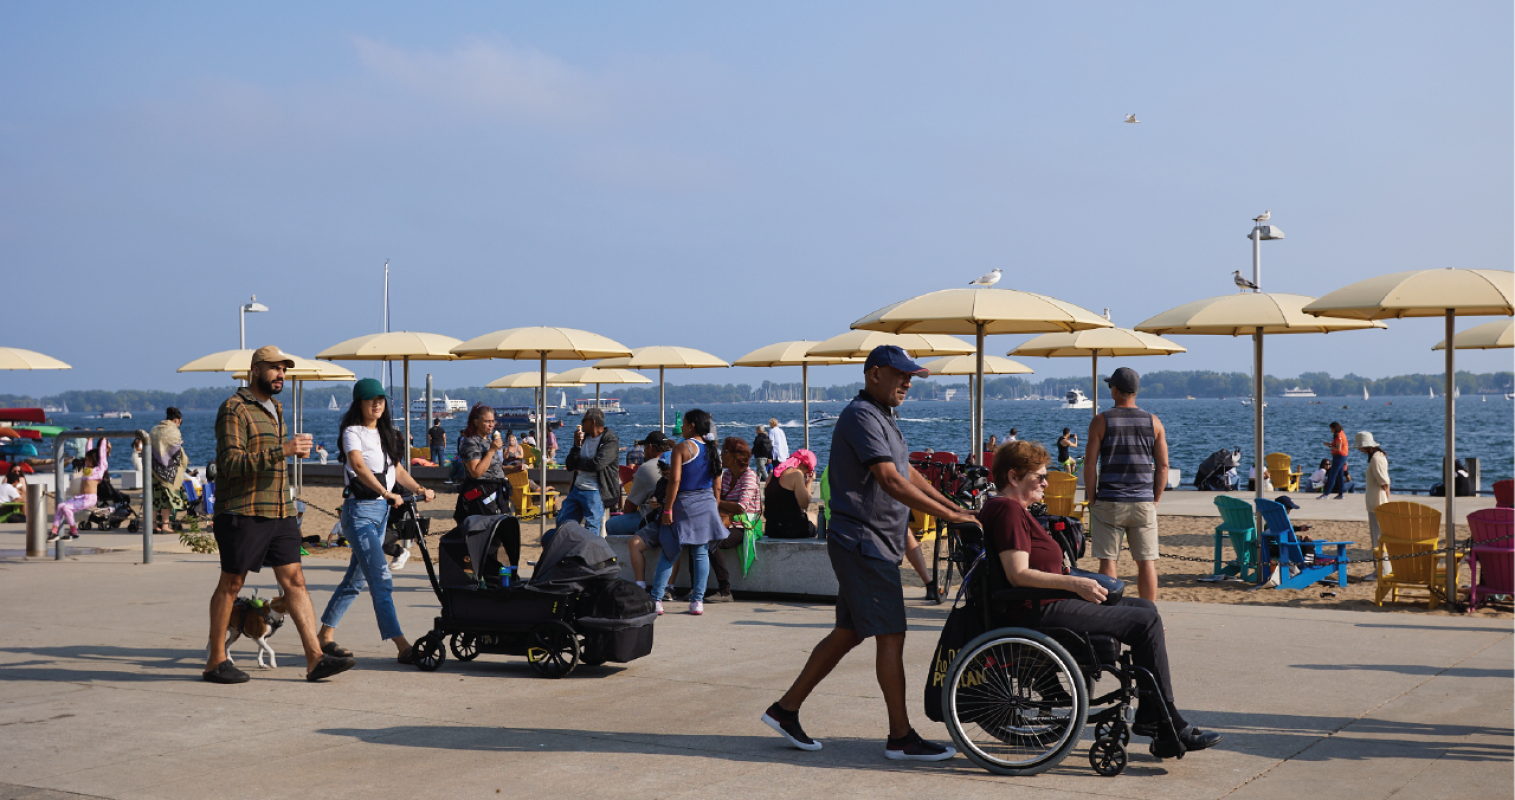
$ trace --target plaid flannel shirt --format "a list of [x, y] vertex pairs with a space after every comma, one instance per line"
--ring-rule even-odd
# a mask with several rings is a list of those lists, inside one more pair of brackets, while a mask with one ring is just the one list
[[218, 477], [216, 496], [218, 513], [274, 518], [293, 516], [289, 499], [285, 456], [283, 452], [284, 432], [282, 408], [277, 399], [273, 400], [276, 414], [271, 416], [248, 388], [244, 387], [220, 406], [215, 424]]

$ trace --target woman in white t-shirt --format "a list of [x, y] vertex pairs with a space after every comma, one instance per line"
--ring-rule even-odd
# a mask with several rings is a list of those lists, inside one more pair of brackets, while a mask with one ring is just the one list
[[394, 427], [383, 386], [375, 379], [362, 379], [354, 386], [352, 403], [341, 420], [339, 458], [344, 463], [347, 486], [340, 520], [353, 551], [349, 567], [324, 611], [319, 636], [323, 652], [340, 657], [352, 655], [334, 642], [335, 630], [351, 603], [365, 587], [369, 589], [382, 638], [395, 642], [401, 663], [413, 664], [413, 650], [401, 630], [392, 599], [392, 577], [382, 549], [390, 507], [401, 505], [402, 496], [393, 491], [397, 483], [430, 502], [435, 494], [421, 487], [408, 473], [403, 464], [404, 448], [401, 435]]

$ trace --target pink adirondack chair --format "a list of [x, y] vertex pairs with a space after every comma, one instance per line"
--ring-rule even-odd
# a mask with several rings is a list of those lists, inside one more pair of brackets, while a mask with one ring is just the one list
[[1515, 595], [1515, 539], [1508, 538], [1515, 530], [1515, 508], [1493, 508], [1476, 511], [1467, 517], [1473, 544], [1467, 558], [1471, 575], [1471, 594], [1468, 609], [1469, 613], [1491, 595]]

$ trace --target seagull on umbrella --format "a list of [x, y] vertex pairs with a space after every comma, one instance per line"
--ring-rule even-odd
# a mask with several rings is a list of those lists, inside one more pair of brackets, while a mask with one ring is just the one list
[[1139, 121], [1134, 113], [1126, 115], [1124, 122], [1134, 124], [1140, 124], [1140, 119]]
[[1001, 280], [1002, 270], [997, 268], [985, 274], [970, 282], [969, 286], [974, 286], [991, 287]]
[[1258, 286], [1240, 275], [1239, 269], [1233, 272], [1233, 281], [1240, 289], [1249, 289], [1254, 290], [1258, 289]]

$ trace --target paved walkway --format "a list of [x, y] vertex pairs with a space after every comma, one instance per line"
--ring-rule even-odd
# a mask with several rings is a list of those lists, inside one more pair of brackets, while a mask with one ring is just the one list
[[[713, 606], [703, 618], [674, 613], [659, 620], [655, 654], [625, 667], [585, 668], [560, 682], [537, 679], [521, 659], [489, 655], [428, 674], [394, 664], [392, 646], [379, 642], [370, 606], [354, 604], [340, 641], [360, 654], [360, 668], [321, 685], [303, 682], [292, 629], [273, 637], [284, 666], [237, 687], [200, 682], [206, 601], [218, 571], [213, 557], [164, 554], [151, 566], [126, 553], [0, 565], [0, 798], [202, 798], [210, 794], [255, 798], [532, 796], [654, 798], [1005, 797], [1007, 791], [1038, 798], [1390, 797], [1511, 797], [1513, 631], [1507, 621], [1239, 606], [1163, 603], [1181, 707], [1194, 719], [1227, 735], [1221, 748], [1159, 763], [1137, 746], [1126, 774], [1112, 780], [1094, 776], [1080, 747], [1056, 771], [1030, 778], [993, 777], [960, 758], [944, 764], [902, 766], [881, 757], [883, 713], [867, 651], [850, 656], [804, 709], [807, 729], [827, 743], [817, 754], [788, 749], [756, 717], [781, 693], [834, 615], [822, 605], [744, 602]], [[925, 735], [944, 740], [946, 731], [920, 714], [920, 682], [946, 608], [912, 603], [908, 661], [912, 714]], [[399, 616], [412, 637], [427, 630], [437, 605], [418, 565], [397, 575]], [[315, 562], [307, 571], [319, 611], [340, 576], [341, 563]], [[270, 595], [272, 576], [253, 576], [250, 584]], [[253, 650], [243, 642], [233, 650], [248, 667]]]

